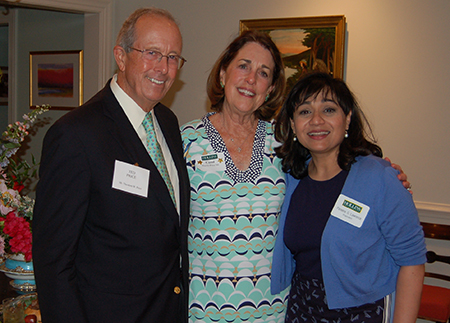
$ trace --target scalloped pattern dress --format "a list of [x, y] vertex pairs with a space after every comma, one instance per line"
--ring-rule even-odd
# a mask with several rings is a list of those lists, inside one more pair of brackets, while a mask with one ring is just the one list
[[[275, 155], [274, 148], [279, 144], [275, 141], [271, 122], [259, 121], [255, 135], [250, 167], [244, 172], [236, 168], [220, 135], [209, 120], [210, 113], [201, 119], [192, 121], [182, 127], [182, 137], [185, 148], [185, 155], [191, 186], [191, 208], [188, 241], [190, 267], [189, 322], [207, 323], [211, 322], [226, 323], [252, 322], [257, 323], [280, 323], [284, 321], [288, 288], [282, 294], [270, 295], [270, 276], [273, 250], [278, 226], [278, 219], [285, 192], [285, 177], [281, 169], [281, 162]], [[210, 156], [222, 152], [226, 169], [204, 171], [198, 166], [199, 156]]]

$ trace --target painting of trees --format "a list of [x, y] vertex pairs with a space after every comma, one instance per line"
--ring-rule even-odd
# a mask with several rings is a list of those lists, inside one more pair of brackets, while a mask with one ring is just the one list
[[287, 82], [287, 91], [289, 91], [302, 74], [312, 71], [320, 71], [329, 73], [335, 77], [343, 78], [344, 60], [345, 26], [345, 16], [324, 16], [322, 17], [312, 17], [269, 19], [262, 19], [240, 20], [240, 27], [241, 32], [248, 29], [259, 30], [268, 33], [279, 49], [281, 53], [285, 67]]
[[306, 28], [304, 30], [306, 36], [302, 39], [302, 44], [310, 49], [309, 65], [313, 70], [315, 69], [333, 74], [333, 62], [335, 38], [335, 28]]

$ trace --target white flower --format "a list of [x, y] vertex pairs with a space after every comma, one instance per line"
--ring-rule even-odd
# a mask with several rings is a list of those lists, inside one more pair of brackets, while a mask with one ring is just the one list
[[17, 208], [17, 207], [20, 203], [17, 197], [19, 194], [16, 190], [10, 189], [8, 189], [3, 179], [0, 179], [0, 213], [5, 216], [10, 212]]

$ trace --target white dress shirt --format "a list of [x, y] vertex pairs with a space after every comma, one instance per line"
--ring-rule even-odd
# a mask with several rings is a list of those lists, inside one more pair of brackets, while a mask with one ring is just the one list
[[[147, 113], [127, 94], [120, 87], [117, 83], [117, 74], [113, 76], [110, 85], [111, 89], [116, 98], [145, 147], [146, 147], [146, 132], [142, 123]], [[151, 111], [153, 118], [157, 140], [160, 145], [166, 164], [168, 172], [174, 191], [178, 214], [180, 212], [179, 205], [180, 205], [179, 196], [179, 182], [177, 170], [170, 151], [153, 110]]]

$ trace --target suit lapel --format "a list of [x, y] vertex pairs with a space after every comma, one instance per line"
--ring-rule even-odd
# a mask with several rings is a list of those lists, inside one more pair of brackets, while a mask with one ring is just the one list
[[150, 171], [149, 195], [152, 194], [158, 198], [167, 211], [168, 215], [177, 223], [179, 223], [178, 214], [170, 196], [170, 194], [164, 181], [136, 132], [125, 113], [112, 92], [108, 83], [104, 90], [105, 94], [104, 105], [104, 114], [109, 118], [110, 122], [107, 127], [111, 135], [126, 153], [128, 158], [135, 164]]
[[[174, 114], [169, 110], [160, 104], [155, 107], [155, 113], [158, 119], [158, 122], [168, 145], [177, 170], [179, 183], [180, 201], [179, 200], [180, 208], [180, 213], [179, 215], [182, 234], [187, 233], [188, 220], [190, 211], [190, 185], [185, 160], [183, 155], [183, 151], [181, 137], [179, 130], [179, 124]], [[177, 131], [173, 128], [177, 126]], [[187, 237], [185, 237], [186, 243], [187, 241]]]
[[[185, 169], [186, 167], [182, 153], [182, 147], [181, 142], [179, 138], [180, 137], [179, 133], [179, 129], [177, 127], [177, 132], [174, 132], [174, 125], [178, 126], [178, 124], [171, 123], [167, 122], [167, 118], [164, 117], [161, 112], [161, 107], [159, 103], [155, 108], [155, 113], [160, 127], [165, 139], [170, 151], [173, 160], [179, 173], [180, 173], [180, 169]], [[180, 179], [181, 181], [180, 174], [178, 174]]]
[[[190, 199], [190, 195], [189, 182], [187, 172], [186, 164], [184, 159], [181, 138], [179, 131], [179, 126], [176, 120], [172, 122], [168, 122], [168, 118], [163, 116], [163, 106], [159, 103], [155, 108], [155, 114], [158, 119], [158, 123], [164, 136], [174, 162], [177, 169], [179, 182], [180, 196], [180, 214], [184, 211], [189, 212], [187, 207], [185, 211], [182, 207], [188, 206], [188, 200]], [[178, 128], [176, 133], [173, 128], [175, 124]]]

